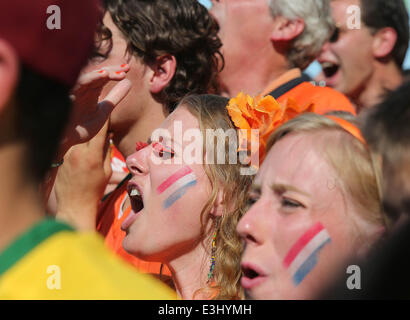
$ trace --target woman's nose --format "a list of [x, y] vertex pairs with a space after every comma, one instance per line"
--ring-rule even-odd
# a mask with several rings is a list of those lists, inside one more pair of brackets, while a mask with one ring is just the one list
[[259, 227], [261, 221], [259, 221], [260, 217], [258, 217], [258, 202], [249, 209], [241, 219], [238, 224], [236, 230], [243, 240], [247, 243], [261, 243], [262, 239], [261, 231], [258, 227]]
[[126, 160], [127, 166], [130, 171], [133, 175], [145, 175], [148, 171], [148, 165], [146, 159], [147, 156], [149, 151], [148, 152], [148, 147], [141, 149], [130, 155]]

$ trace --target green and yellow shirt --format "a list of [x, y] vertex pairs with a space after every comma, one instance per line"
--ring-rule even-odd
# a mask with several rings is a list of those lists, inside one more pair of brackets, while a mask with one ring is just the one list
[[105, 248], [102, 237], [96, 233], [82, 233], [75, 231], [70, 227], [54, 220], [47, 219], [42, 221], [20, 237], [0, 254], [0, 299], [125, 299], [148, 300], [161, 300], [176, 299], [175, 293], [161, 283], [147, 275], [139, 274], [131, 267], [121, 261]]

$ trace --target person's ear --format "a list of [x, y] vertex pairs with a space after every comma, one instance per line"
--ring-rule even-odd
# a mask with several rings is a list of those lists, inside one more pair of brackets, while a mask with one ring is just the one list
[[290, 20], [284, 17], [280, 16], [275, 18], [273, 30], [271, 36], [271, 40], [275, 42], [289, 42], [295, 39], [304, 32], [305, 26], [304, 20], [299, 18], [294, 20]]
[[393, 28], [388, 27], [378, 30], [374, 36], [373, 43], [373, 56], [380, 59], [385, 58], [391, 54], [396, 44], [398, 35], [396, 31]]
[[176, 58], [171, 55], [167, 54], [156, 58], [154, 62], [150, 67], [152, 71], [149, 81], [150, 92], [154, 94], [160, 93], [171, 81], [175, 74], [176, 68]]
[[0, 39], [0, 113], [2, 110], [11, 99], [14, 93], [17, 83], [19, 75], [19, 65], [18, 56], [15, 50], [4, 40]]
[[224, 194], [223, 190], [220, 189], [218, 192], [216, 199], [211, 209], [210, 214], [215, 217], [221, 217], [223, 214], [224, 209], [223, 211], [224, 206], [223, 202]]

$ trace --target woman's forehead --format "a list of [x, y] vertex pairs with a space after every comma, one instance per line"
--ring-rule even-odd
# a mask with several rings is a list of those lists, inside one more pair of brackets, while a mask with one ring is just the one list
[[290, 134], [277, 142], [269, 152], [262, 166], [258, 175], [255, 180], [256, 185], [279, 184], [293, 185], [301, 189], [309, 189], [322, 183], [327, 185], [330, 176], [334, 176], [334, 172], [327, 162], [320, 147], [320, 142], [315, 135], [303, 133], [297, 133], [295, 134]]
[[171, 134], [174, 128], [182, 127], [183, 130], [195, 128], [199, 128], [199, 123], [197, 118], [189, 111], [187, 107], [179, 105], [165, 120], [160, 127], [166, 129], [171, 129]]

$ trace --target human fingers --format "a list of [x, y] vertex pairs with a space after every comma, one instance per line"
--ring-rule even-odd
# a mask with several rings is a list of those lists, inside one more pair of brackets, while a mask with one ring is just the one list
[[73, 91], [74, 92], [80, 89], [87, 90], [95, 88], [97, 89], [103, 87], [107, 82], [112, 81], [120, 81], [124, 79], [127, 72], [131, 69], [127, 63], [122, 65], [108, 66], [89, 72], [82, 74], [79, 78], [75, 87]]

